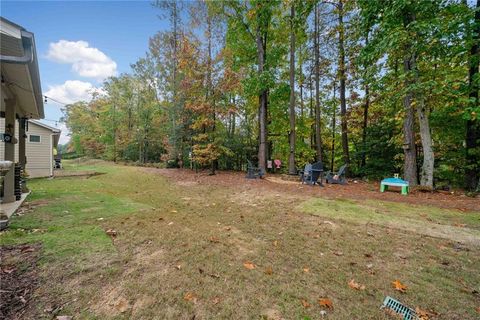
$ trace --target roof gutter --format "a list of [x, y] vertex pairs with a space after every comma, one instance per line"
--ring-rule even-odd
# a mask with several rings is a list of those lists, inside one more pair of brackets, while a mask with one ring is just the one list
[[33, 34], [27, 31], [21, 30], [22, 41], [22, 45], [24, 50], [24, 56], [14, 56], [0, 55], [0, 62], [19, 64], [30, 64], [34, 61], [33, 48], [34, 47]]
[[4, 63], [27, 65], [31, 80], [33, 88], [33, 92], [35, 99], [39, 116], [39, 118], [44, 118], [44, 112], [43, 97], [41, 88], [40, 79], [38, 68], [38, 63], [34, 53], [36, 52], [35, 48], [35, 44], [34, 37], [33, 33], [26, 31], [25, 29], [21, 30], [22, 44], [24, 51], [24, 56], [16, 56], [0, 55], [0, 61]]

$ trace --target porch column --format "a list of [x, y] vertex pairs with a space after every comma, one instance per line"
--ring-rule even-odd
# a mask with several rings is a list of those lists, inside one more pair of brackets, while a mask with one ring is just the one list
[[[9, 133], [12, 137], [12, 143], [4, 143], [4, 159], [7, 161], [11, 161], [15, 164], [15, 144], [13, 143], [15, 140], [15, 126], [16, 104], [16, 99], [5, 99], [5, 133]], [[9, 171], [4, 178], [4, 192], [3, 203], [15, 202], [14, 186], [15, 176], [15, 171], [13, 167]]]
[[[27, 121], [29, 121], [25, 118], [21, 118], [20, 120], [19, 118], [19, 135], [18, 154], [19, 164], [20, 164], [23, 171], [25, 171], [27, 161], [26, 156], [26, 131]], [[22, 193], [28, 192], [28, 188], [24, 182], [22, 185]]]

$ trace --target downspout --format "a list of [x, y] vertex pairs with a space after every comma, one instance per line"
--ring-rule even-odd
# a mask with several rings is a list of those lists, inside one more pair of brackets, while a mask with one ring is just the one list
[[54, 134], [50, 134], [50, 177], [53, 177], [53, 138]]

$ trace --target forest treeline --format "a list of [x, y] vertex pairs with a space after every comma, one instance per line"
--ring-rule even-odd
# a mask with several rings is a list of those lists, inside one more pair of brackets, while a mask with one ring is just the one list
[[131, 65], [131, 72], [110, 78], [104, 83], [102, 92], [89, 101], [66, 105], [64, 120], [72, 134], [68, 149], [76, 154], [108, 159], [139, 162], [166, 162], [169, 166], [194, 164], [197, 168], [240, 170], [250, 160], [265, 169], [268, 160], [281, 159], [284, 171], [293, 174], [308, 162], [321, 160], [328, 171], [348, 163], [349, 175], [379, 178], [399, 173], [412, 185], [418, 184], [430, 188], [440, 184], [463, 186], [472, 191], [480, 187], [480, 122], [479, 117], [480, 1], [452, 0], [328, 0], [322, 1], [276, 0], [156, 1], [152, 7], [169, 25], [169, 29], [160, 31], [149, 38], [149, 49], [145, 56]]

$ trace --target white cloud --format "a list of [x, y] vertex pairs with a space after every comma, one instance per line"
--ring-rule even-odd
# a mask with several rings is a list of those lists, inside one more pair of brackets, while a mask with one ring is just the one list
[[[49, 86], [49, 89], [45, 92], [45, 96], [46, 96], [59, 101], [61, 103], [69, 104], [74, 103], [80, 101], [90, 101], [94, 92], [101, 92], [101, 89], [98, 89], [89, 82], [85, 82], [77, 80], [68, 80], [63, 84], [59, 85]], [[48, 103], [55, 104], [55, 101], [49, 99]]]
[[50, 43], [47, 58], [55, 62], [67, 64], [72, 64], [72, 70], [82, 77], [93, 78], [99, 81], [101, 81], [108, 77], [116, 75], [117, 71], [117, 63], [97, 48], [90, 47], [87, 41], [74, 41], [60, 40], [55, 43]]

